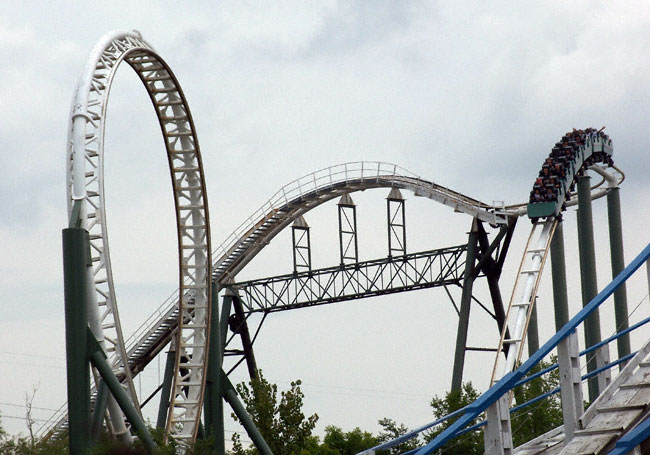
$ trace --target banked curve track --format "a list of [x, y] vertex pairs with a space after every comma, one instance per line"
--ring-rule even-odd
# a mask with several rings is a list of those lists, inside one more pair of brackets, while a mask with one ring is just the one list
[[[105, 35], [92, 50], [76, 90], [71, 111], [67, 151], [67, 188], [69, 217], [74, 201], [81, 201], [81, 225], [89, 232], [92, 266], [88, 268], [89, 280], [89, 326], [104, 349], [115, 373], [129, 391], [133, 403], [138, 405], [130, 369], [122, 367], [129, 362], [123, 339], [115, 296], [107, 233], [104, 191], [104, 140], [106, 115], [110, 89], [117, 69], [124, 61], [137, 73], [151, 99], [162, 131], [172, 182], [176, 216], [179, 258], [180, 315], [176, 332], [177, 355], [173, 389], [166, 430], [181, 442], [194, 440], [198, 430], [200, 416], [194, 403], [201, 402], [204, 388], [207, 353], [207, 324], [209, 318], [211, 255], [208, 207], [199, 145], [189, 108], [180, 86], [168, 65], [138, 33], [117, 31]], [[110, 426], [114, 433], [128, 437], [123, 415], [114, 402], [109, 404]]]

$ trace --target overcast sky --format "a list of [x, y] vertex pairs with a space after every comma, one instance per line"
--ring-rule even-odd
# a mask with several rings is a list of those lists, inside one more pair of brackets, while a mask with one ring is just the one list
[[[650, 154], [650, 7], [647, 2], [564, 1], [515, 3], [430, 1], [273, 2], [199, 2], [181, 8], [179, 2], [161, 1], [140, 6], [118, 1], [102, 6], [81, 2], [4, 2], [0, 22], [0, 160], [5, 176], [0, 182], [0, 245], [4, 256], [0, 264], [0, 410], [5, 428], [13, 432], [26, 431], [22, 421], [24, 394], [36, 387], [37, 418], [46, 418], [65, 401], [63, 312], [60, 231], [66, 224], [65, 145], [70, 99], [91, 48], [104, 33], [117, 29], [138, 29], [173, 69], [186, 94], [197, 128], [206, 172], [214, 246], [218, 244], [282, 185], [311, 171], [347, 161], [374, 160], [396, 163], [419, 175], [483, 201], [523, 202], [549, 149], [568, 129], [604, 126], [614, 142], [615, 162], [627, 175], [621, 191], [627, 262], [648, 243]], [[413, 427], [431, 420], [429, 398], [444, 392], [450, 383], [456, 319], [443, 291], [426, 291], [284, 313], [270, 317], [257, 342], [257, 358], [267, 377], [285, 387], [295, 378], [303, 379], [306, 411], [320, 413], [319, 434], [327, 424], [377, 431], [376, 421], [386, 415]], [[137, 77], [126, 66], [117, 73], [109, 105], [106, 150], [107, 215], [120, 312], [127, 335], [176, 288], [176, 251], [172, 202], [165, 158], [153, 109]], [[416, 251], [464, 243], [471, 219], [407, 194], [409, 250]], [[361, 257], [367, 259], [385, 256], [385, 190], [352, 195], [359, 206]], [[316, 266], [336, 265], [336, 206], [331, 202], [309, 215]], [[289, 236], [281, 235], [240, 276], [250, 278], [290, 272], [291, 256]], [[594, 202], [599, 288], [610, 281], [605, 202]], [[508, 296], [530, 224], [521, 219], [502, 280], [502, 293]], [[473, 310], [469, 343], [489, 345], [497, 335], [493, 322]], [[492, 361], [487, 354], [470, 354], [469, 377], [484, 390]], [[569, 211], [565, 229], [570, 264], [576, 254], [575, 214]], [[142, 375], [143, 394], [156, 385], [160, 374], [155, 363]], [[642, 279], [630, 292], [630, 308], [636, 305], [648, 291]], [[571, 282], [572, 312], [580, 307], [579, 282]], [[539, 300], [550, 307], [552, 298], [546, 278]], [[233, 378], [243, 381], [246, 372], [238, 370]], [[602, 313], [605, 323], [612, 321], [611, 311]], [[549, 311], [540, 310], [543, 318], [553, 321]]]

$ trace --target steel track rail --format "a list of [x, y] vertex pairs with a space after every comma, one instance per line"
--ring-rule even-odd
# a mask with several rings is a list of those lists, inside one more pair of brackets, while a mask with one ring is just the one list
[[[492, 385], [506, 374], [514, 370], [521, 359], [528, 328], [532, 315], [541, 278], [557, 223], [556, 217], [549, 217], [543, 222], [533, 224], [519, 267], [506, 314], [506, 319], [508, 323], [504, 325], [497, 348], [490, 383]], [[591, 200], [605, 196], [610, 189], [619, 185], [624, 179], [624, 174], [617, 168], [613, 166], [607, 169], [596, 164], [588, 164], [583, 161], [573, 175], [572, 180], [569, 184], [577, 183], [577, 176], [591, 169], [602, 176], [603, 180], [591, 188]], [[504, 360], [501, 354], [504, 350], [504, 343], [511, 345], [507, 355]], [[587, 141], [588, 145], [582, 148], [583, 153], [586, 147], [591, 147], [591, 154], [594, 154], [594, 144]], [[571, 205], [578, 205], [577, 196], [571, 201]], [[600, 188], [605, 182], [609, 183], [607, 188]], [[511, 334], [508, 338], [507, 331]], [[509, 400], [513, 397], [511, 393]]]
[[[418, 177], [414, 174], [394, 164], [375, 162], [354, 162], [322, 169], [292, 182], [282, 188], [266, 203], [233, 232], [213, 254], [217, 259], [213, 265], [213, 280], [219, 283], [230, 283], [241, 269], [264, 248], [266, 244], [297, 217], [317, 206], [342, 194], [373, 188], [396, 187], [412, 191], [417, 196], [423, 196], [494, 225], [507, 223], [510, 218], [525, 215], [526, 203], [495, 207]], [[180, 318], [177, 300], [178, 290], [164, 302], [126, 342], [126, 355], [116, 360], [119, 365], [129, 364], [129, 368], [123, 369], [124, 377], [137, 374], [159, 353], [170, 340]], [[592, 198], [603, 197], [608, 190], [592, 191]], [[192, 299], [189, 294], [181, 291], [180, 295]], [[60, 426], [63, 416], [55, 426]], [[617, 178], [609, 177], [610, 183]], [[139, 40], [139, 34], [132, 34]], [[64, 410], [57, 415], [64, 416]]]
[[[493, 207], [457, 192], [418, 177], [414, 174], [394, 164], [375, 162], [354, 162], [325, 168], [291, 182], [280, 189], [263, 205], [236, 229], [212, 254], [217, 258], [213, 264], [213, 280], [219, 283], [231, 283], [238, 272], [269, 243], [272, 238], [299, 216], [319, 205], [343, 194], [367, 189], [396, 187], [409, 190], [420, 196], [424, 196], [457, 210], [462, 208], [472, 216], [480, 214], [480, 218], [494, 224], [496, 219], [524, 216], [526, 212], [526, 203], [500, 207]], [[134, 376], [143, 370], [170, 341], [178, 322], [177, 290], [157, 308], [152, 314], [126, 341], [129, 369]], [[53, 426], [45, 426], [38, 432], [45, 433], [65, 426], [65, 405], [50, 419], [57, 423]], [[596, 199], [605, 195], [607, 191], [596, 186], [592, 190], [592, 198]], [[618, 174], [607, 177], [609, 183], [622, 181], [623, 172], [615, 168]], [[609, 174], [605, 170], [598, 168], [599, 173]]]
[[[106, 351], [114, 372], [126, 386], [137, 408], [137, 398], [133, 386], [128, 357], [123, 339], [115, 296], [107, 233], [104, 191], [104, 140], [106, 112], [111, 85], [118, 67], [124, 60], [132, 67], [142, 81], [155, 109], [164, 140], [172, 182], [176, 216], [179, 258], [179, 293], [180, 297], [176, 335], [178, 346], [174, 382], [167, 425], [167, 431], [182, 443], [194, 441], [198, 430], [207, 361], [207, 337], [210, 303], [211, 252], [208, 208], [203, 169], [196, 132], [187, 102], [176, 78], [167, 64], [137, 32], [113, 32], [104, 36], [92, 51], [76, 91], [71, 112], [67, 154], [67, 186], [69, 215], [74, 200], [84, 200], [81, 213], [83, 227], [89, 231], [93, 265], [89, 269], [92, 280], [89, 325]], [[113, 408], [111, 415], [111, 425], [115, 430], [124, 425], [123, 416]]]

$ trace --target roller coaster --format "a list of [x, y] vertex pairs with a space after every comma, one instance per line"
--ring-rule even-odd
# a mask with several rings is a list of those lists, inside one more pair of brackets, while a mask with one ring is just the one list
[[[613, 164], [613, 142], [603, 133], [590, 128], [568, 133], [554, 146], [535, 182], [528, 202], [508, 206], [488, 204], [422, 178], [392, 163], [354, 162], [324, 168], [283, 186], [213, 251], [204, 171], [197, 135], [186, 98], [169, 66], [137, 31], [107, 33], [92, 50], [75, 92], [69, 119], [66, 178], [69, 226], [63, 230], [68, 378], [68, 401], [40, 431], [41, 436], [60, 437], [68, 430], [71, 454], [84, 453], [93, 437], [104, 431], [128, 443], [137, 433], [149, 448], [154, 444], [143, 421], [133, 379], [169, 346], [164, 383], [159, 386], [160, 402], [157, 425], [185, 451], [199, 436], [216, 435], [216, 453], [223, 453], [223, 402], [230, 404], [261, 453], [271, 453], [238, 398], [227, 375], [245, 361], [252, 378], [257, 370], [248, 318], [255, 313], [268, 314], [312, 306], [431, 287], [458, 286], [462, 291], [451, 389], [459, 389], [462, 379], [473, 284], [476, 279], [487, 279], [493, 307], [489, 312], [498, 324], [491, 389], [441, 436], [417, 451], [418, 455], [432, 452], [457, 435], [482, 412], [486, 412], [486, 454], [514, 454], [509, 426], [510, 392], [541, 357], [533, 355], [521, 366], [526, 336], [537, 337], [531, 327], [538, 288], [548, 255], [552, 256], [555, 310], [568, 313], [563, 279], [562, 212], [571, 205], [579, 206], [580, 252], [584, 303], [591, 313], [564, 320], [546, 353], [557, 347], [563, 384], [562, 399], [566, 412], [564, 429], [547, 436], [545, 449], [517, 453], [557, 453], [546, 449], [571, 446], [570, 441], [578, 441], [594, 405], [617, 394], [613, 386], [645, 391], [644, 375], [621, 373], [611, 382], [609, 359], [593, 313], [605, 297], [597, 293], [593, 270], [592, 200], [605, 196], [615, 214], [623, 172]], [[154, 107], [164, 141], [172, 183], [178, 243], [179, 288], [127, 339], [122, 332], [110, 259], [104, 191], [104, 142], [107, 105], [113, 79], [122, 61], [137, 73]], [[417, 253], [407, 252], [403, 190], [469, 216], [473, 222], [466, 244]], [[388, 257], [369, 261], [358, 261], [356, 207], [350, 194], [379, 187], [390, 190], [387, 201]], [[303, 217], [313, 209], [338, 197], [340, 264], [324, 269], [312, 269], [308, 224]], [[279, 233], [291, 225], [295, 268], [284, 275], [238, 282], [238, 275]], [[498, 282], [517, 220], [527, 216], [533, 223], [507, 307], [503, 302]], [[594, 404], [583, 416], [580, 376], [570, 372], [579, 361], [575, 329], [585, 318], [591, 325], [586, 328], [590, 375], [589, 394]], [[643, 404], [635, 402], [637, 416], [616, 432], [601, 430], [610, 436], [602, 447], [641, 431], [650, 397]], [[623, 267], [621, 245], [613, 270], [628, 274], [605, 289], [611, 294], [648, 258], [648, 247], [627, 269]], [[238, 357], [230, 371], [224, 371], [224, 356]], [[591, 186], [588, 169], [603, 177], [598, 184]], [[625, 367], [645, 368], [643, 359]], [[485, 224], [498, 231], [490, 240]], [[407, 436], [412, 437], [432, 425], [426, 425]], [[626, 324], [619, 336], [626, 337]]]

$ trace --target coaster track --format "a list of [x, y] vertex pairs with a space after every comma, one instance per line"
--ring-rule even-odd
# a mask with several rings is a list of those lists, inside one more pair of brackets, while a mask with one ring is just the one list
[[[67, 155], [68, 211], [70, 215], [74, 201], [84, 200], [81, 213], [83, 227], [89, 231], [93, 261], [89, 273], [93, 284], [89, 325], [108, 355], [115, 374], [124, 385], [136, 406], [138, 402], [132, 380], [174, 338], [177, 346], [173, 389], [166, 429], [175, 439], [188, 444], [195, 440], [198, 431], [205, 379], [211, 280], [221, 286], [232, 282], [237, 274], [281, 231], [298, 217], [323, 203], [347, 193], [374, 188], [396, 188], [410, 190], [417, 196], [425, 197], [493, 225], [506, 225], [511, 218], [526, 215], [528, 205], [492, 206], [422, 178], [396, 165], [379, 162], [353, 162], [325, 168], [294, 181], [283, 187], [231, 234], [218, 249], [211, 253], [209, 218], [204, 176], [197, 136], [187, 102], [177, 81], [168, 65], [136, 31], [108, 33], [93, 49], [76, 91], [71, 113]], [[125, 341], [122, 334], [115, 295], [109, 252], [104, 201], [103, 150], [106, 110], [110, 89], [116, 70], [123, 60], [138, 74], [154, 106], [163, 135], [173, 183], [179, 250], [179, 288]], [[110, 409], [109, 429], [116, 434], [128, 434], [122, 413], [114, 403]], [[66, 427], [65, 405], [53, 418], [55, 423], [41, 428], [38, 433], [57, 434]], [[595, 165], [596, 170], [612, 185], [623, 180]], [[608, 189], [597, 187], [592, 190], [592, 198], [604, 196]]]
[[[210, 306], [211, 248], [207, 197], [198, 140], [188, 105], [178, 82], [168, 65], [137, 32], [113, 32], [104, 36], [92, 51], [76, 90], [71, 113], [67, 155], [67, 177], [68, 211], [70, 216], [74, 201], [83, 201], [80, 215], [83, 227], [89, 232], [92, 263], [88, 270], [93, 287], [90, 291], [89, 325], [105, 351], [115, 374], [126, 387], [137, 408], [137, 400], [128, 363], [115, 296], [107, 233], [104, 190], [104, 141], [106, 113], [110, 89], [117, 69], [124, 60], [137, 73], [145, 88], [155, 109], [163, 137], [170, 170], [175, 205], [179, 258], [179, 314], [176, 333], [177, 354], [173, 389], [166, 431], [182, 442], [195, 440], [198, 429], [200, 416], [196, 404], [202, 401], [207, 360], [207, 335]], [[109, 408], [112, 432], [123, 435], [126, 428], [123, 415], [114, 402]]]
[[[506, 314], [507, 323], [502, 331], [497, 349], [490, 384], [492, 385], [505, 374], [512, 371], [521, 360], [524, 344], [543, 270], [550, 248], [552, 238], [561, 213], [565, 210], [570, 191], [577, 182], [577, 177], [593, 167], [598, 172], [613, 186], [619, 185], [623, 179], [622, 173], [613, 167], [612, 155], [613, 149], [611, 140], [589, 128], [583, 133], [567, 133], [561, 142], [557, 143], [550, 155], [546, 160], [531, 193], [531, 201], [527, 207], [528, 216], [534, 221], [520, 264]], [[533, 196], [542, 182], [542, 176], [549, 175], [545, 180], [552, 179], [547, 167], [554, 161], [558, 163], [558, 171], [563, 176], [556, 178], [554, 200], [535, 202]], [[604, 171], [597, 163], [602, 163], [611, 167], [618, 175]], [[567, 158], [562, 154], [562, 166], [559, 159], [561, 148], [566, 148], [571, 158]], [[508, 352], [504, 360], [501, 352]], [[570, 145], [567, 139], [570, 135], [572, 140]]]

